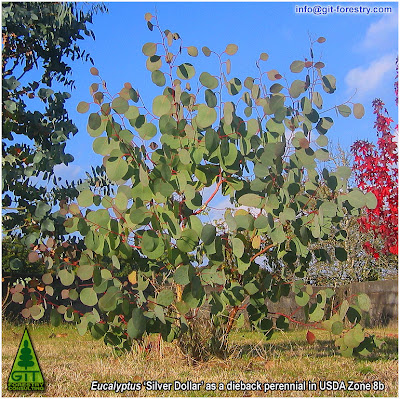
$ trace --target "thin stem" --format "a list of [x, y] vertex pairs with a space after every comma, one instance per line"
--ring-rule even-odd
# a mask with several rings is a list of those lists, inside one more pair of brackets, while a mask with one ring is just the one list
[[271, 244], [269, 245], [251, 257], [250, 262], [254, 261], [257, 257], [261, 255], [273, 247], [277, 245], [275, 244]]

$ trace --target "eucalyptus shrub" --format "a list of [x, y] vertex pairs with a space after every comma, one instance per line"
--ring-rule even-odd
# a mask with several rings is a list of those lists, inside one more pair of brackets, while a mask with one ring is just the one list
[[[68, 233], [82, 235], [85, 246], [74, 265], [56, 255], [54, 262], [57, 277], [65, 287], [62, 297], [70, 299], [71, 305], [55, 307], [51, 313], [51, 321], [57, 326], [62, 318], [76, 323], [80, 334], [90, 331], [94, 338], [103, 340], [118, 351], [129, 350], [134, 339], [140, 341], [144, 333], [160, 333], [164, 340], [185, 342], [192, 334], [199, 307], [207, 305], [214, 330], [214, 347], [223, 347], [231, 328], [242, 321], [241, 310], [246, 309], [252, 326], [270, 338], [274, 330], [286, 329], [290, 320], [312, 328], [325, 328], [334, 335], [341, 352], [348, 356], [354, 353], [367, 354], [379, 343], [373, 336], [366, 336], [360, 324], [362, 313], [369, 310], [370, 300], [364, 293], [338, 304], [333, 303], [334, 293], [331, 289], [314, 290], [302, 280], [311, 260], [331, 261], [325, 249], [310, 250], [311, 243], [335, 237], [335, 261], [346, 261], [347, 253], [341, 245], [347, 234], [340, 227], [341, 220], [348, 214], [357, 215], [361, 207], [375, 208], [377, 199], [370, 193], [364, 194], [357, 188], [348, 190], [347, 184], [352, 169], [342, 166], [333, 173], [324, 168], [320, 174], [316, 165], [329, 159], [327, 132], [334, 123], [331, 114], [363, 116], [364, 106], [348, 102], [323, 112], [323, 97], [336, 91], [335, 77], [324, 73], [325, 65], [314, 58], [313, 47], [325, 41], [322, 37], [311, 43], [309, 59], [292, 61], [288, 75], [272, 69], [264, 73], [262, 67], [269, 57], [263, 52], [256, 63], [258, 75], [243, 80], [230, 76], [231, 59], [239, 47], [229, 43], [221, 54], [204, 46], [201, 50], [204, 56], [215, 59], [220, 71], [217, 75], [197, 71], [191, 60], [200, 54], [195, 46], [185, 47], [179, 34], [161, 30], [157, 21], [150, 13], [145, 15], [149, 30], [159, 32], [161, 42], [144, 44], [143, 51], [152, 82], [160, 89], [151, 104], [145, 104], [137, 89], [127, 82], [116, 96], [111, 94], [95, 67], [90, 73], [99, 80], [89, 86], [93, 101], [79, 103], [78, 112], [89, 113], [87, 130], [94, 139], [93, 150], [102, 156], [107, 176], [116, 186], [116, 196], [103, 195], [92, 188], [81, 190], [76, 203], [62, 203], [62, 213], [67, 215], [64, 225]], [[223, 226], [217, 230], [215, 223], [205, 223], [204, 215], [217, 194], [230, 198], [233, 209], [226, 209]], [[267, 306], [294, 290], [297, 304], [304, 314], [304, 322], [295, 315], [271, 314]], [[45, 297], [51, 305], [51, 289], [38, 292], [31, 289], [31, 299], [23, 316], [41, 318]], [[126, 282], [116, 277], [121, 258], [129, 262], [132, 269]], [[263, 260], [273, 258], [280, 264], [279, 273], [261, 265]], [[73, 309], [78, 300], [93, 309], [84, 315]], [[51, 285], [53, 278], [50, 272], [43, 276], [43, 284]], [[300, 77], [290, 82], [292, 72]]]

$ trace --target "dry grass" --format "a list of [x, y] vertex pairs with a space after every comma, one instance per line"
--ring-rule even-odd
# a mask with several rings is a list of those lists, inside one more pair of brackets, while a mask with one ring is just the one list
[[[155, 350], [146, 355], [142, 353], [132, 352], [119, 358], [114, 356], [112, 350], [100, 341], [95, 341], [87, 334], [83, 337], [79, 336], [74, 327], [65, 325], [55, 329], [45, 324], [34, 324], [30, 326], [30, 333], [47, 385], [46, 393], [9, 392], [6, 388], [7, 381], [23, 330], [23, 326], [15, 326], [7, 322], [3, 322], [2, 349], [2, 396], [49, 396], [54, 397], [111, 396], [291, 396], [383, 396], [396, 397], [398, 389], [398, 350], [397, 327], [373, 330], [379, 335], [385, 337], [386, 345], [378, 352], [367, 358], [344, 358], [337, 354], [334, 347], [329, 343], [329, 335], [324, 332], [316, 331], [317, 341], [312, 347], [305, 342], [305, 331], [300, 330], [284, 334], [275, 334], [271, 341], [265, 342], [260, 334], [247, 332], [232, 332], [233, 351], [227, 360], [215, 359], [189, 367], [187, 361], [174, 344], [162, 344], [160, 350]], [[165, 391], [148, 391], [144, 388], [140, 391], [126, 391], [121, 395], [114, 392], [90, 391], [91, 380], [103, 382], [142, 382], [146, 380], [156, 380], [160, 382], [188, 381], [222, 382], [226, 384], [231, 380], [249, 382], [290, 382], [308, 380], [317, 382], [321, 380], [354, 381], [370, 382], [378, 380], [385, 384], [385, 391], [285, 391], [281, 392], [239, 391], [207, 391], [203, 388], [199, 391]]]

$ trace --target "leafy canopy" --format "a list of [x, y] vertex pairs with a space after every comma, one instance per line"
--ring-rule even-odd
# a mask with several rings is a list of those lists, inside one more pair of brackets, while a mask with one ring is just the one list
[[[161, 41], [145, 43], [143, 50], [152, 82], [160, 89], [150, 105], [144, 103], [137, 88], [126, 82], [117, 95], [111, 94], [96, 67], [90, 71], [98, 80], [91, 85], [92, 100], [78, 103], [78, 112], [88, 113], [88, 132], [93, 138], [93, 151], [102, 155], [107, 177], [117, 186], [116, 195], [103, 195], [95, 188], [82, 189], [76, 202], [61, 205], [66, 216], [64, 227], [68, 233], [79, 233], [84, 239], [84, 249], [76, 251], [74, 263], [55, 256], [56, 274], [65, 287], [65, 296], [92, 307], [93, 311], [81, 314], [71, 306], [54, 308], [52, 314], [57, 323], [63, 313], [65, 320], [75, 321], [81, 334], [89, 330], [96, 339], [102, 338], [119, 351], [130, 349], [133, 340], [140, 340], [144, 333], [160, 332], [165, 341], [179, 340], [192, 330], [198, 308], [207, 303], [210, 308], [212, 324], [223, 346], [240, 310], [246, 308], [252, 325], [269, 338], [274, 330], [287, 329], [289, 316], [271, 314], [267, 305], [294, 291], [299, 308], [304, 308], [305, 325], [313, 327], [321, 324], [338, 337], [337, 343], [345, 355], [370, 351], [377, 343], [371, 338], [365, 338], [359, 323], [362, 314], [369, 306], [362, 295], [323, 322], [334, 293], [331, 289], [315, 292], [301, 280], [312, 258], [327, 260], [324, 250], [312, 251], [310, 245], [340, 231], [340, 222], [348, 213], [357, 214], [368, 198], [359, 189], [345, 190], [352, 170], [344, 167], [330, 173], [326, 168], [319, 174], [316, 164], [329, 159], [327, 134], [334, 122], [323, 110], [323, 95], [336, 92], [336, 78], [324, 72], [325, 64], [314, 60], [313, 45], [325, 41], [320, 38], [310, 44], [311, 59], [293, 61], [288, 75], [274, 69], [264, 72], [262, 66], [269, 58], [263, 52], [257, 62], [258, 76], [242, 79], [230, 76], [231, 59], [239, 48], [231, 43], [220, 53], [203, 46], [202, 53], [217, 60], [221, 71], [219, 75], [198, 71], [192, 59], [201, 53], [193, 46], [185, 47], [178, 33], [160, 29], [157, 20], [150, 14], [146, 14], [147, 26], [161, 32]], [[204, 223], [204, 215], [218, 193], [228, 197], [234, 209], [226, 209], [223, 224]], [[120, 266], [120, 258], [129, 261], [132, 269], [127, 281], [114, 277]], [[338, 261], [346, 261], [347, 251], [338, 243], [334, 254]], [[278, 273], [262, 263], [265, 257], [274, 259], [281, 266]], [[335, 108], [346, 118], [353, 111], [346, 103]], [[361, 117], [362, 104], [353, 104], [355, 117]], [[36, 317], [27, 306], [24, 315]], [[107, 256], [111, 261], [105, 265], [100, 261]], [[292, 72], [298, 76], [291, 84]]]

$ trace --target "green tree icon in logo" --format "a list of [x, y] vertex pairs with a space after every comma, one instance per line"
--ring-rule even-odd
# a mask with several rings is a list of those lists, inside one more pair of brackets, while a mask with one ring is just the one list
[[28, 346], [28, 340], [25, 340], [24, 343], [24, 348], [21, 349], [21, 353], [19, 357], [19, 360], [18, 365], [21, 367], [25, 367], [25, 369], [34, 365], [34, 363], [32, 360], [33, 356], [31, 354], [32, 351], [31, 350]]

